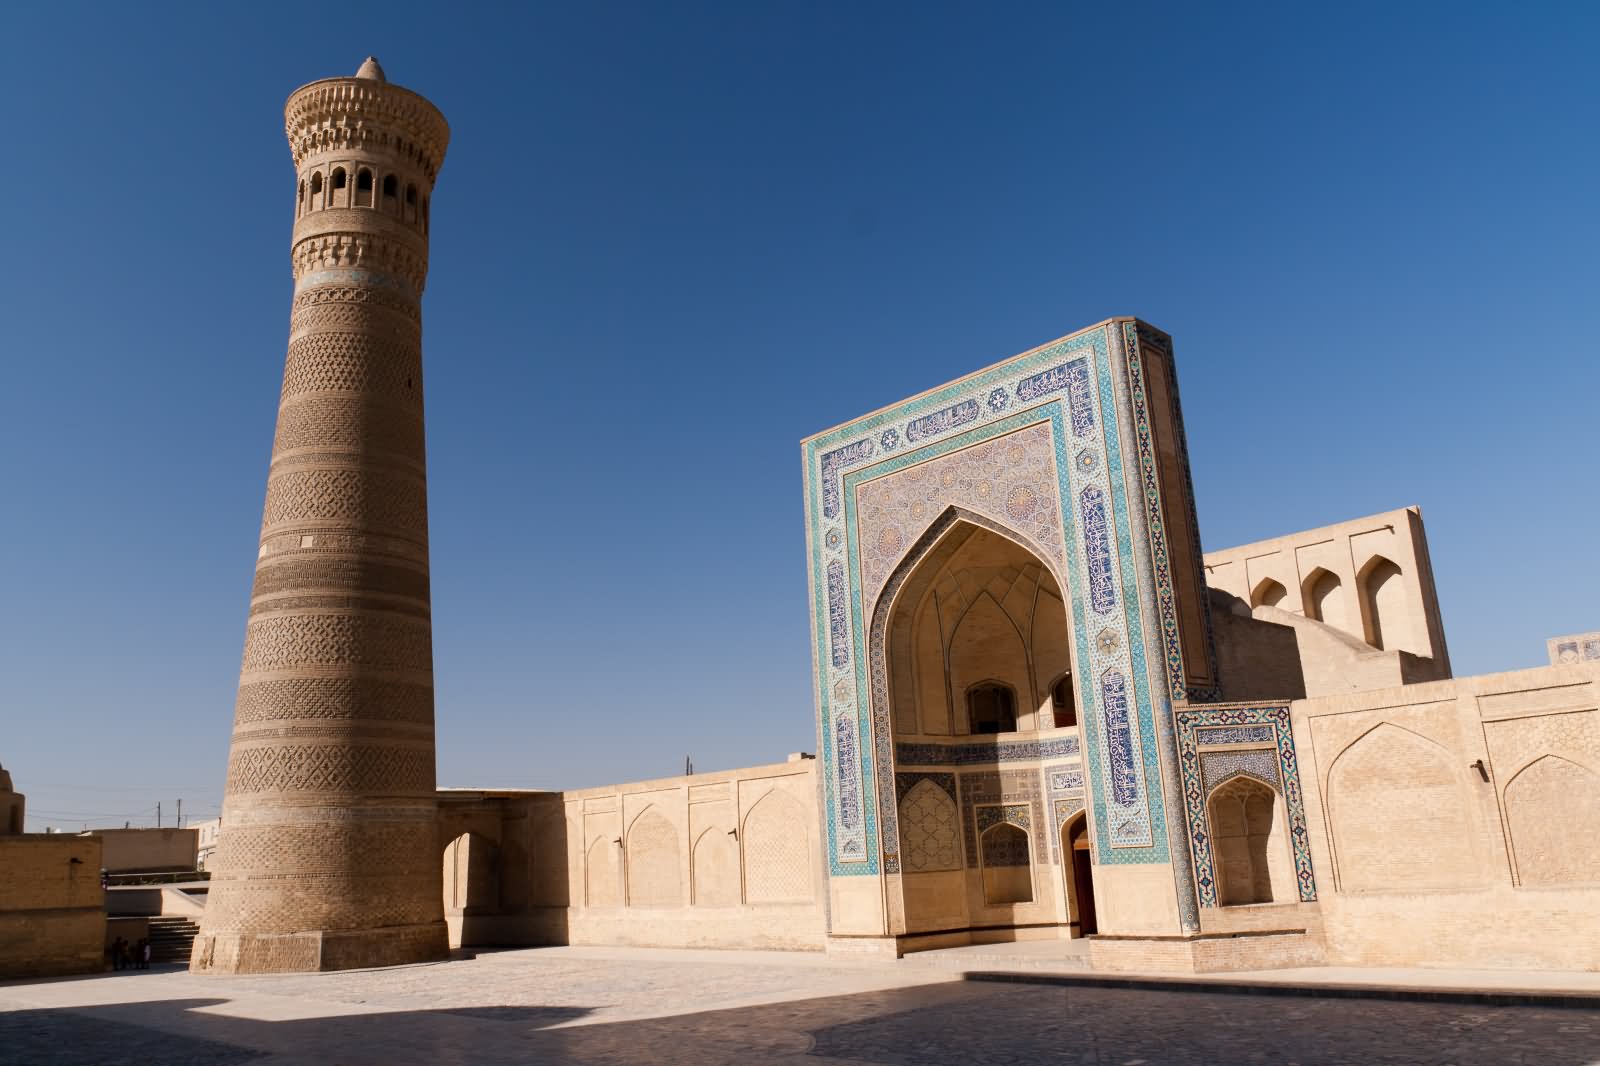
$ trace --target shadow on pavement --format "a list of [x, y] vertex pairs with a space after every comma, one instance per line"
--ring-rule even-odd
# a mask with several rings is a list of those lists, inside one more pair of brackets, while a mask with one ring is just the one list
[[0, 1013], [0, 1065], [9, 1066], [120, 1066], [129, 1062], [170, 1066], [230, 1066], [269, 1059], [272, 1064], [483, 1066], [572, 1063], [707, 1066], [718, 1063], [809, 1064], [843, 1061], [898, 1066], [937, 1064], [1210, 1064], [1224, 1063], [1500, 1066], [1589, 1066], [1600, 1059], [1600, 1011], [1527, 1007], [1269, 997], [951, 981], [919, 986], [647, 1019], [584, 1020], [601, 1007], [487, 1005], [273, 1021], [234, 1017], [214, 1011], [232, 1001], [218, 997]]

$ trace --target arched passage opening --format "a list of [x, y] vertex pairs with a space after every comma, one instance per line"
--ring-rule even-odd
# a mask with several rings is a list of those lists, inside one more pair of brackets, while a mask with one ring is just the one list
[[[1078, 724], [1072, 638], [1061, 578], [1027, 538], [981, 514], [952, 506], [934, 519], [890, 573], [874, 607], [867, 641], [875, 705], [888, 721], [890, 740], [896, 745], [895, 806], [884, 811], [884, 823], [895, 828], [905, 933], [951, 931], [970, 923], [992, 929], [1008, 924], [1067, 923], [1067, 911], [1056, 890], [1039, 891], [1034, 866], [1048, 861], [1052, 832], [1037, 786], [1015, 761], [1018, 740]], [[1053, 759], [1074, 748], [1052, 738]]]
[[1061, 833], [1062, 862], [1064, 869], [1069, 919], [1074, 937], [1088, 936], [1097, 932], [1092, 869], [1092, 855], [1086, 812], [1080, 812], [1062, 826]]

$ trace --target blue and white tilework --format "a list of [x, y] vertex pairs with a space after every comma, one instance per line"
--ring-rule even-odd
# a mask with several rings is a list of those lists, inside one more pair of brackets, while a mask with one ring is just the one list
[[[1197, 565], [1202, 557], [1180, 404], [1176, 376], [1171, 367], [1171, 342], [1157, 331], [1125, 321], [1123, 333], [1133, 434], [1138, 455], [1138, 469], [1146, 511], [1147, 535], [1170, 694], [1174, 701], [1214, 702], [1219, 694], [1215, 665], [1217, 658], [1208, 598], [1202, 594], [1197, 605], [1206, 655], [1206, 662], [1186, 661], [1180, 639], [1177, 600], [1173, 577], [1173, 549], [1187, 549], [1191, 565]], [[1184, 475], [1183, 486], [1164, 486], [1167, 493], [1182, 489], [1185, 499], [1165, 502], [1156, 458], [1150, 410], [1146, 395], [1144, 362], [1153, 357], [1167, 363], [1171, 408], [1168, 414], [1177, 436], [1175, 443]], [[1188, 508], [1189, 544], [1179, 546], [1169, 545], [1165, 508], [1167, 502]]]
[[938, 743], [934, 742], [902, 742], [894, 745], [895, 759], [900, 766], [956, 766], [1046, 760], [1076, 756], [1080, 750], [1077, 738], [1068, 736], [1040, 740]]
[[[1245, 773], [1277, 789], [1285, 804], [1300, 901], [1310, 902], [1317, 899], [1301, 785], [1287, 705], [1216, 705], [1179, 708], [1175, 712], [1179, 765], [1198, 901], [1201, 907], [1218, 907], [1217, 880], [1206, 804], [1213, 788], [1231, 778]], [[1253, 749], [1237, 745], [1255, 743], [1265, 734], [1273, 747]]]
[[[1163, 669], [1153, 689], [1146, 659], [1146, 628], [1161, 622], [1144, 618], [1138, 584], [1156, 582], [1147, 544], [1131, 535], [1129, 509], [1143, 503], [1126, 492], [1120, 420], [1129, 407], [1112, 372], [1111, 357], [1122, 352], [1121, 323], [1109, 323], [1064, 339], [964, 380], [818, 436], [804, 444], [817, 685], [826, 794], [829, 869], [832, 875], [877, 874], [898, 847], [894, 838], [894, 760], [886, 686], [879, 688], [879, 649], [868, 645], [874, 601], [862, 584], [862, 551], [853, 510], [857, 486], [1031, 426], [1048, 426], [1057, 484], [1047, 496], [1057, 513], [1045, 524], [1036, 519], [1039, 494], [1009, 502], [1030, 516], [1024, 536], [1005, 520], [974, 522], [999, 528], [1050, 562], [1069, 601], [1089, 798], [1094, 807], [1099, 863], [1146, 863], [1167, 861], [1166, 812], [1161, 802], [1153, 715], [1168, 713], [1168, 687]], [[859, 832], [843, 823], [845, 806], [859, 797]], [[913, 534], [905, 558], [933, 541]], [[1041, 529], [1051, 533], [1052, 544], [1040, 544]], [[878, 599], [893, 596], [887, 585]]]

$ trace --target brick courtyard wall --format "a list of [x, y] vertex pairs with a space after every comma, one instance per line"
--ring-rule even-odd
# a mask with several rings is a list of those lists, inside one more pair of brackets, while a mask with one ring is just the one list
[[94, 837], [36, 834], [0, 837], [0, 977], [37, 977], [93, 972], [103, 968], [103, 941], [106, 922], [100, 877], [101, 843]]
[[1297, 701], [1290, 705], [1330, 963], [1339, 964], [1600, 970], [1600, 794], [1600, 667], [1574, 664]]

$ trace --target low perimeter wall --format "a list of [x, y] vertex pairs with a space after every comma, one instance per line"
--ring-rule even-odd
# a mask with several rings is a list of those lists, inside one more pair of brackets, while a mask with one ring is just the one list
[[440, 790], [439, 844], [443, 861], [445, 914], [453, 946], [569, 944], [821, 950], [827, 937], [822, 898], [815, 761], [798, 759], [780, 764], [557, 793], [450, 789]]
[[570, 943], [821, 950], [827, 935], [822, 903], [815, 761], [802, 759], [786, 763], [564, 793], [569, 904], [567, 936]]
[[1600, 666], [1561, 666], [1296, 701], [1291, 709], [1329, 962], [1339, 964], [1600, 970], [1600, 719]]
[[104, 965], [103, 945], [106, 921], [100, 877], [101, 847], [99, 839], [72, 835], [30, 834], [0, 837], [0, 977], [49, 976], [99, 971]]

